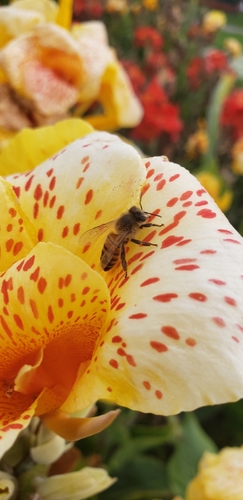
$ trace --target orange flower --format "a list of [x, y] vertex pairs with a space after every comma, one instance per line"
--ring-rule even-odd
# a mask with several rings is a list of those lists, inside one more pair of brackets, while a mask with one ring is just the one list
[[[104, 399], [141, 411], [167, 415], [204, 405], [236, 400], [243, 395], [242, 351], [243, 311], [242, 299], [243, 293], [243, 241], [196, 179], [185, 170], [163, 158], [142, 159], [134, 148], [109, 133], [93, 132], [89, 126], [72, 120], [54, 127], [22, 132], [3, 150], [0, 160], [2, 174], [9, 174], [6, 179], [1, 179], [1, 296], [0, 340], [1, 344], [0, 376], [1, 384], [1, 452], [9, 447], [20, 430], [27, 425], [32, 415], [39, 415], [49, 427], [65, 438], [74, 440], [105, 427], [115, 414], [88, 419], [69, 418], [70, 414], [88, 407], [98, 399]], [[136, 235], [137, 239], [156, 246], [146, 246], [128, 242], [124, 250], [129, 273], [126, 278], [120, 258], [107, 273], [101, 268], [100, 257], [106, 236], [113, 229], [105, 223], [118, 217], [132, 206], [138, 206], [142, 195], [143, 208], [152, 214], [151, 223], [161, 225], [141, 228]], [[63, 145], [61, 150], [32, 170], [33, 166]], [[73, 128], [78, 139], [68, 145]]]

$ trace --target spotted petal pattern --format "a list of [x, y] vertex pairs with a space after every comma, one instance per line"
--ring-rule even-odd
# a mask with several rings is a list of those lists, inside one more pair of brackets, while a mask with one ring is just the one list
[[[29, 249], [21, 260], [16, 259], [1, 278], [1, 312], [0, 335], [2, 351], [0, 373], [2, 382], [1, 403], [3, 425], [15, 425], [19, 418], [36, 405], [35, 414], [57, 411], [71, 413], [85, 408], [98, 399], [104, 398], [141, 411], [167, 415], [205, 405], [237, 400], [243, 395], [242, 345], [243, 341], [243, 241], [197, 180], [181, 167], [162, 157], [142, 160], [134, 148], [109, 134], [93, 132], [74, 142], [28, 173], [7, 177], [13, 187], [27, 221], [32, 221], [40, 242]], [[126, 246], [127, 278], [119, 260], [109, 272], [101, 271], [100, 254], [107, 234], [111, 229], [106, 224], [134, 205], [139, 206], [141, 194], [143, 209], [151, 213], [150, 223], [160, 225], [139, 229], [136, 239], [158, 246], [140, 246], [130, 242]]]

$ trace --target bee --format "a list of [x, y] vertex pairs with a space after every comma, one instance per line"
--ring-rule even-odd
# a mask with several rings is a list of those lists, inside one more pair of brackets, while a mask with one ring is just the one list
[[128, 211], [120, 216], [114, 223], [114, 230], [108, 234], [104, 243], [101, 253], [100, 260], [101, 266], [104, 271], [108, 271], [113, 268], [120, 256], [123, 269], [125, 273], [125, 277], [127, 277], [127, 265], [125, 251], [125, 245], [130, 241], [136, 244], [144, 246], [157, 246], [157, 244], [136, 239], [134, 237], [139, 229], [155, 226], [160, 227], [164, 224], [154, 224], [150, 222], [146, 222], [152, 214], [159, 218], [161, 216], [159, 215], [143, 211], [142, 207], [132, 206]]

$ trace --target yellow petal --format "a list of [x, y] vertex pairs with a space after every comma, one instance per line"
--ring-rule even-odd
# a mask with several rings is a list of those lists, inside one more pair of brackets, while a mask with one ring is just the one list
[[[20, 9], [26, 11], [30, 11], [38, 12], [42, 14], [45, 21], [50, 22], [55, 22], [57, 16], [58, 8], [58, 7], [55, 1], [49, 0], [15, 0], [11, 2], [11, 7], [14, 7], [16, 9]], [[24, 13], [22, 15], [26, 13], [24, 11]]]
[[9, 6], [3, 7], [3, 5], [0, 9], [0, 48], [4, 47], [9, 41], [18, 36], [33, 28], [35, 25], [44, 21], [44, 16], [39, 12], [35, 12], [34, 10], [28, 11], [23, 11], [19, 9], [14, 6]]
[[9, 268], [13, 263], [22, 258], [34, 247], [37, 242], [37, 231], [35, 227], [25, 214], [10, 184], [2, 178], [0, 178], [0, 223], [1, 233], [0, 256], [0, 272], [2, 272]]
[[88, 418], [75, 418], [71, 417], [67, 414], [59, 410], [57, 410], [42, 416], [42, 420], [46, 425], [60, 436], [69, 441], [74, 441], [88, 437], [102, 431], [106, 428], [113, 422], [120, 412], [120, 410], [116, 410], [110, 411], [102, 415], [96, 417]]
[[104, 469], [98, 468], [85, 467], [78, 471], [60, 475], [53, 476], [46, 479], [37, 486], [37, 493], [42, 500], [84, 500], [110, 487], [116, 480], [109, 477], [107, 473]]
[[112, 130], [118, 127], [128, 127], [135, 126], [141, 121], [143, 114], [143, 109], [141, 103], [135, 95], [127, 75], [118, 61], [114, 60], [111, 64], [108, 65], [102, 80], [101, 89], [97, 100], [103, 105], [104, 111], [104, 116], [95, 115], [86, 117], [87, 121], [96, 128], [101, 129]]
[[[93, 131], [92, 126], [80, 119], [68, 119], [51, 126], [43, 127], [35, 129], [24, 129], [16, 135], [0, 153], [0, 171], [1, 175], [10, 175], [19, 172], [25, 172], [31, 170], [61, 149], [61, 148], [74, 140], [87, 134]], [[21, 163], [19, 160], [21, 157]]]
[[43, 241], [50, 241], [59, 244], [85, 260], [93, 267], [99, 268], [100, 245], [96, 251], [88, 252], [85, 235], [83, 247], [80, 242], [80, 236], [89, 229], [114, 219], [122, 212], [132, 205], [139, 203], [140, 192], [145, 178], [145, 170], [140, 157], [136, 150], [116, 137], [106, 133], [100, 133], [94, 132], [72, 143], [34, 170], [27, 179], [23, 176], [7, 178], [19, 192], [19, 200], [27, 215], [33, 220], [38, 229], [39, 238]]
[[[30, 407], [31, 403], [38, 397], [37, 415], [59, 407], [66, 398], [82, 366], [86, 366], [92, 356], [95, 344], [99, 336], [109, 308], [109, 297], [104, 280], [81, 260], [62, 248], [51, 244], [39, 243], [25, 259], [15, 264], [1, 277], [0, 328], [2, 354], [0, 362], [0, 378], [3, 382], [3, 396], [6, 402], [1, 404], [2, 412], [2, 420], [11, 420], [11, 414], [16, 421], [18, 416]], [[32, 366], [32, 378], [30, 369], [21, 373], [21, 369]], [[21, 408], [20, 413], [16, 400]], [[44, 354], [39, 354], [42, 349]], [[16, 388], [14, 383], [16, 378]]]
[[72, 13], [73, 1], [71, 0], [59, 0], [59, 5], [56, 23], [65, 28], [68, 29], [70, 28], [72, 19]]
[[105, 274], [111, 296], [111, 312], [95, 354], [95, 358], [75, 386], [62, 408], [66, 411], [72, 412], [72, 401], [85, 406], [95, 399], [106, 398], [134, 409], [166, 415], [194, 409], [203, 405], [214, 404], [237, 400], [242, 397], [243, 385], [242, 353], [243, 349], [243, 239], [230, 224], [198, 181], [185, 170], [160, 158], [155, 158], [147, 161], [148, 179], [142, 200], [144, 210], [159, 213], [163, 219], [153, 218], [153, 223], [165, 223], [163, 228], [151, 227], [138, 232], [136, 238], [159, 244], [157, 248], [148, 248], [129, 243], [126, 258], [128, 265], [128, 278], [124, 279], [124, 272], [119, 261], [113, 269]]

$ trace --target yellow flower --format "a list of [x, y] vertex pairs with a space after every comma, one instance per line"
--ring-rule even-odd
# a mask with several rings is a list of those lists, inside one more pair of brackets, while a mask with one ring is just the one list
[[208, 452], [205, 453], [199, 464], [199, 470], [197, 475], [190, 483], [187, 489], [186, 496], [186, 500], [242, 500], [243, 496], [243, 447], [235, 448], [226, 448], [222, 450], [217, 454], [213, 454]]
[[196, 175], [197, 178], [207, 191], [212, 197], [222, 211], [225, 212], [229, 209], [233, 200], [233, 192], [229, 189], [222, 190], [222, 182], [218, 176], [214, 175], [207, 171], [202, 171]]
[[185, 148], [188, 158], [190, 158], [191, 159], [203, 154], [207, 151], [208, 147], [208, 136], [205, 129], [205, 125], [199, 125], [199, 130], [192, 134], [188, 139]]
[[140, 122], [142, 115], [142, 108], [132, 89], [129, 79], [116, 57], [115, 52], [109, 47], [105, 25], [101, 22], [76, 23], [69, 30], [56, 23], [59, 18], [63, 25], [67, 24], [65, 20], [67, 16], [59, 15], [64, 11], [63, 7], [71, 9], [71, 0], [62, 0], [59, 10], [53, 0], [46, 0], [42, 3], [38, 0], [31, 0], [31, 11], [29, 0], [18, 0], [9, 6], [0, 8], [0, 26], [4, 35], [0, 52], [0, 103], [1, 109], [0, 126], [2, 130], [14, 132], [22, 128], [54, 123], [72, 114], [81, 115], [87, 111], [94, 102], [98, 102], [103, 110], [101, 114], [85, 117], [98, 128], [110, 129], [133, 126]]
[[158, 5], [158, 0], [143, 0], [142, 3], [144, 7], [148, 10], [152, 10], [152, 11], [157, 9]]
[[[113, 413], [93, 418], [69, 418], [70, 414], [86, 408], [96, 401], [102, 399], [145, 412], [167, 415], [193, 409], [199, 406], [235, 400], [243, 395], [243, 378], [241, 340], [243, 325], [243, 241], [195, 177], [181, 167], [171, 163], [163, 157], [143, 159], [132, 146], [105, 132], [93, 132], [90, 126], [76, 120], [37, 130], [26, 130], [17, 135], [0, 154], [1, 173], [9, 176], [1, 179], [0, 216], [1, 235], [0, 318], [1, 357], [0, 362], [1, 452], [8, 448], [33, 415], [40, 416], [46, 426], [68, 440], [74, 440], [101, 429], [117, 415]], [[108, 222], [116, 219], [133, 206], [139, 207], [142, 194], [142, 208], [152, 214], [150, 227], [140, 228], [134, 236], [149, 246], [125, 240], [123, 263], [115, 250], [109, 256], [118, 255], [109, 271], [102, 270], [100, 258], [106, 237], [112, 230]], [[77, 137], [79, 129], [79, 138], [71, 143], [71, 135]], [[33, 170], [33, 165], [48, 158]], [[126, 260], [127, 277], [124, 270]]]
[[236, 39], [232, 37], [231, 37], [224, 39], [224, 46], [229, 52], [233, 57], [237, 57], [241, 54], [242, 50], [242, 44]]
[[222, 11], [212, 10], [211, 9], [203, 18], [202, 25], [202, 29], [203, 29], [205, 33], [212, 33], [221, 28], [225, 25], [227, 21], [227, 17], [226, 16]]
[[239, 138], [235, 143], [232, 149], [232, 158], [233, 156], [232, 170], [238, 175], [243, 175], [243, 138]]

